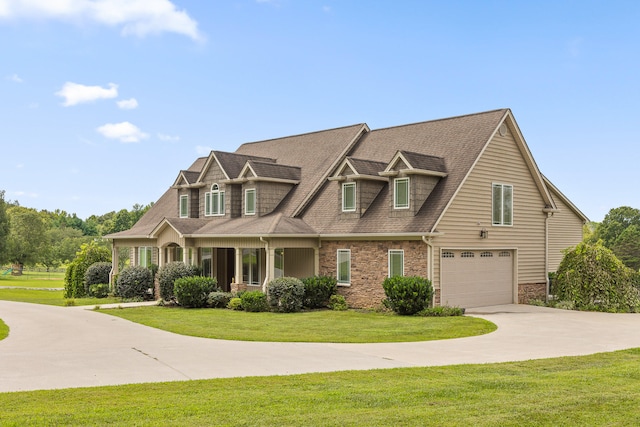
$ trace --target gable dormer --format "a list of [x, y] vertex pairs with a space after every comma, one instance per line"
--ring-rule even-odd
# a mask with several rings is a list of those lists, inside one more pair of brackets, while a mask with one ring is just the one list
[[341, 218], [348, 219], [359, 218], [364, 215], [377, 196], [388, 181], [388, 179], [379, 175], [386, 165], [385, 163], [346, 157], [329, 180], [337, 183], [340, 187], [339, 193], [340, 195], [340, 211]]
[[199, 172], [186, 170], [181, 170], [172, 187], [178, 192], [178, 205], [177, 207], [178, 217], [185, 218], [198, 218], [200, 214], [199, 190], [202, 185], [198, 181]]
[[389, 178], [390, 188], [390, 213], [391, 217], [415, 216], [420, 210], [439, 181], [448, 175], [444, 158], [417, 153], [398, 150], [385, 169], [378, 175]]

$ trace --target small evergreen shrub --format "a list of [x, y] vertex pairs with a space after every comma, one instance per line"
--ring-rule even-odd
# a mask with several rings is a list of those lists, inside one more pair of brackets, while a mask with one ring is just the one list
[[105, 283], [101, 283], [99, 284], [94, 284], [90, 285], [88, 294], [92, 297], [99, 298], [105, 298], [108, 296], [109, 292], [109, 285]]
[[267, 293], [269, 305], [273, 311], [282, 312], [297, 312], [301, 310], [303, 305], [304, 291], [304, 285], [300, 279], [289, 277], [282, 277], [273, 280], [267, 284]]
[[269, 306], [267, 302], [267, 295], [260, 291], [256, 290], [257, 291], [248, 291], [243, 293], [240, 297], [242, 306], [245, 311], [250, 312], [264, 312], [269, 310]]
[[417, 313], [417, 315], [425, 317], [442, 317], [461, 316], [465, 314], [465, 309], [460, 307], [440, 306], [430, 307], [424, 309]]
[[90, 288], [92, 285], [109, 283], [109, 275], [111, 271], [112, 267], [111, 262], [97, 262], [89, 266], [86, 271], [84, 277], [84, 282], [85, 292], [90, 295], [94, 295], [90, 292]]
[[124, 298], [131, 299], [135, 298], [144, 299], [149, 295], [148, 291], [153, 285], [151, 272], [148, 268], [139, 266], [131, 266], [122, 270], [118, 277], [116, 288], [116, 294]]
[[190, 276], [177, 279], [174, 284], [174, 294], [180, 305], [187, 308], [201, 308], [206, 306], [208, 297], [210, 293], [217, 289], [217, 280], [209, 277], [195, 276]]
[[207, 301], [207, 306], [213, 308], [226, 308], [228, 305], [232, 297], [232, 294], [228, 292], [214, 291], [208, 294]]
[[229, 302], [228, 306], [227, 307], [228, 309], [237, 310], [243, 310], [241, 298], [237, 297], [233, 297]]
[[391, 309], [398, 314], [403, 315], [412, 315], [417, 313], [426, 308], [430, 305], [433, 295], [433, 288], [430, 280], [416, 276], [396, 276], [385, 279], [383, 283], [383, 288], [387, 297], [386, 302]]
[[184, 264], [183, 262], [178, 261], [174, 262], [171, 262], [164, 265], [158, 269], [155, 277], [158, 281], [160, 296], [163, 300], [168, 300], [174, 297], [174, 284], [176, 280], [184, 277], [195, 276], [196, 274], [196, 267]]
[[346, 300], [342, 295], [335, 294], [330, 297], [328, 307], [333, 310], [338, 311], [344, 311], [348, 309], [348, 306]]
[[304, 295], [303, 306], [309, 308], [323, 308], [328, 306], [329, 298], [337, 292], [337, 278], [330, 276], [313, 276], [302, 279], [304, 286]]

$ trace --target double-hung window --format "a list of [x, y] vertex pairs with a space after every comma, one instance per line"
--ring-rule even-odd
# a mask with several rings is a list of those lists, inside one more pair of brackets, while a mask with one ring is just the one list
[[243, 282], [248, 285], [260, 285], [260, 276], [261, 254], [261, 250], [259, 249], [249, 248], [251, 249], [243, 249], [242, 254], [243, 278]]
[[396, 178], [394, 181], [394, 209], [409, 209], [409, 178]]
[[354, 212], [356, 209], [356, 185], [355, 181], [350, 183], [342, 183], [342, 212]]
[[152, 248], [150, 247], [139, 247], [138, 250], [138, 265], [144, 267], [150, 267], [152, 263]]
[[210, 216], [220, 216], [224, 215], [225, 211], [225, 192], [220, 190], [219, 185], [214, 183], [211, 187], [211, 191], [205, 195], [205, 215]]
[[338, 284], [345, 285], [349, 285], [351, 281], [350, 268], [351, 270], [351, 251], [348, 249], [339, 249], [337, 252], [337, 280]]
[[388, 265], [389, 277], [400, 276], [404, 276], [404, 250], [388, 250]]
[[245, 215], [255, 215], [256, 203], [256, 190], [254, 189], [248, 189], [246, 190], [245, 191]]
[[181, 195], [180, 198], [179, 214], [180, 218], [186, 218], [189, 216], [188, 207], [188, 196], [186, 195]]
[[492, 186], [492, 225], [509, 226], [513, 225], [513, 185], [499, 184], [494, 183]]

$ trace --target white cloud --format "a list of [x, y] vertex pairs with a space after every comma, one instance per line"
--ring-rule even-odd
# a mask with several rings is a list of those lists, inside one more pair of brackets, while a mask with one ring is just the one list
[[[23, 83], [24, 81], [23, 79], [16, 74], [15, 73], [11, 75], [6, 77], [8, 81], [9, 80], [18, 83]], [[1, 1], [3, 0], [0, 0]]]
[[133, 98], [125, 100], [117, 101], [117, 104], [120, 109], [127, 109], [125, 110], [135, 109], [138, 107], [138, 103], [136, 99], [134, 98]]
[[158, 133], [157, 135], [159, 139], [163, 141], [167, 141], [176, 142], [180, 140], [180, 137], [178, 136], [174, 136], [161, 133]]
[[134, 35], [139, 37], [166, 32], [171, 32], [183, 35], [199, 41], [204, 39], [198, 29], [198, 23], [189, 16], [185, 10], [178, 10], [170, 0], [0, 0], [0, 18], [17, 18], [58, 19], [84, 23], [90, 21], [109, 26], [120, 27], [122, 35]]
[[107, 99], [117, 97], [118, 93], [118, 85], [109, 82], [109, 88], [104, 88], [100, 86], [88, 86], [71, 82], [66, 82], [60, 91], [56, 92], [55, 95], [65, 98], [63, 106], [71, 106], [83, 103], [92, 102], [99, 99]]
[[201, 146], [199, 145], [195, 147], [196, 153], [201, 156], [208, 156], [212, 150], [212, 148], [205, 146]]
[[111, 139], [116, 139], [126, 143], [133, 143], [138, 142], [149, 137], [149, 135], [143, 132], [136, 126], [128, 122], [120, 122], [122, 123], [106, 124], [97, 128], [96, 130], [105, 137]]

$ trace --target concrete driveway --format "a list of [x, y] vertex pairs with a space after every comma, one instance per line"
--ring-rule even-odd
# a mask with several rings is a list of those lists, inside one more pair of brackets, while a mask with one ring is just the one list
[[490, 320], [499, 326], [496, 332], [482, 336], [450, 340], [410, 343], [358, 344], [276, 343], [224, 341], [182, 336], [132, 323], [126, 320], [78, 307], [61, 307], [0, 301], [0, 317], [10, 328], [10, 336], [0, 342], [0, 392], [26, 390], [47, 389], [246, 376], [281, 375], [316, 372], [512, 361], [561, 356], [582, 355], [636, 347], [640, 347], [640, 314], [618, 314], [577, 312], [522, 305], [504, 305], [468, 310], [468, 314]]

